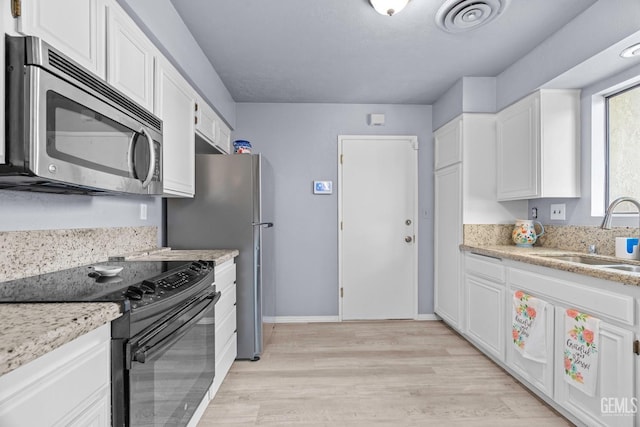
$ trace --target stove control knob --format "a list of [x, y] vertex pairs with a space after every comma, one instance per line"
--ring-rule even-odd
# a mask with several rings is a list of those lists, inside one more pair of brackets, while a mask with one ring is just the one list
[[148, 280], [144, 280], [140, 285], [140, 289], [146, 294], [152, 294], [156, 293], [157, 285], [153, 282]]
[[131, 286], [125, 291], [125, 296], [133, 300], [141, 300], [143, 296], [143, 292], [141, 289]]

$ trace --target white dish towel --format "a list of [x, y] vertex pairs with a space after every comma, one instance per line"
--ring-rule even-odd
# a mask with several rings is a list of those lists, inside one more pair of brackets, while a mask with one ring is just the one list
[[518, 352], [525, 358], [541, 363], [547, 363], [546, 338], [546, 314], [548, 305], [545, 301], [531, 296], [519, 290], [514, 292], [513, 296], [512, 325], [512, 336], [514, 345]]
[[594, 396], [596, 391], [598, 371], [599, 329], [600, 320], [598, 319], [573, 309], [567, 309], [565, 312], [564, 362], [565, 376], [566, 381], [586, 394], [590, 396]]

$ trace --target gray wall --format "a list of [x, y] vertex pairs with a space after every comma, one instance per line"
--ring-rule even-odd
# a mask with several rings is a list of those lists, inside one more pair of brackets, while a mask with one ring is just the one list
[[640, 14], [640, 2], [636, 0], [600, 0], [538, 46], [525, 56], [497, 76], [497, 106], [499, 110], [519, 99], [598, 53], [638, 31], [638, 21]]
[[[0, 231], [37, 230], [54, 229], [115, 227], [130, 226], [154, 226], [161, 227], [162, 215], [161, 199], [157, 197], [127, 196], [92, 196], [34, 193], [14, 191], [0, 190]], [[139, 220], [140, 203], [147, 204], [147, 220]]]
[[[337, 192], [329, 196], [313, 196], [312, 191], [312, 180], [332, 180], [337, 187], [337, 172], [338, 135], [417, 135], [419, 142], [419, 314], [433, 314], [433, 286], [432, 282], [433, 260], [433, 182], [432, 173], [433, 155], [431, 113], [431, 106], [316, 104], [271, 104], [237, 103], [237, 131], [233, 134], [233, 139], [246, 139], [252, 142], [254, 152], [263, 153], [273, 169], [274, 185], [274, 242], [275, 278], [277, 289], [276, 316], [338, 316], [338, 238], [337, 223], [338, 213]], [[371, 127], [366, 124], [368, 113], [385, 113], [386, 123], [384, 127]]]
[[494, 113], [496, 110], [496, 77], [462, 77], [439, 98], [433, 107], [433, 129], [437, 129], [463, 113]]

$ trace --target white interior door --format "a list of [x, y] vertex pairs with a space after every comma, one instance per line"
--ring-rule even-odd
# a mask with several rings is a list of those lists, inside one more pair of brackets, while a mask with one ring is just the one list
[[417, 138], [413, 136], [339, 136], [339, 201], [340, 221], [339, 244], [341, 300], [341, 318], [345, 320], [368, 319], [398, 319], [415, 318], [417, 314], [417, 245], [414, 238], [417, 233]]

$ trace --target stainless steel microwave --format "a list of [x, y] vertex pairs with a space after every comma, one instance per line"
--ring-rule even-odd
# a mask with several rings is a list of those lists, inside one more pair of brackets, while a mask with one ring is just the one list
[[0, 165], [0, 189], [8, 189], [66, 193], [102, 194], [121, 193], [155, 195], [162, 195], [162, 121], [98, 77], [87, 71], [46, 43], [35, 37], [18, 37], [6, 36], [6, 108], [5, 163]]

